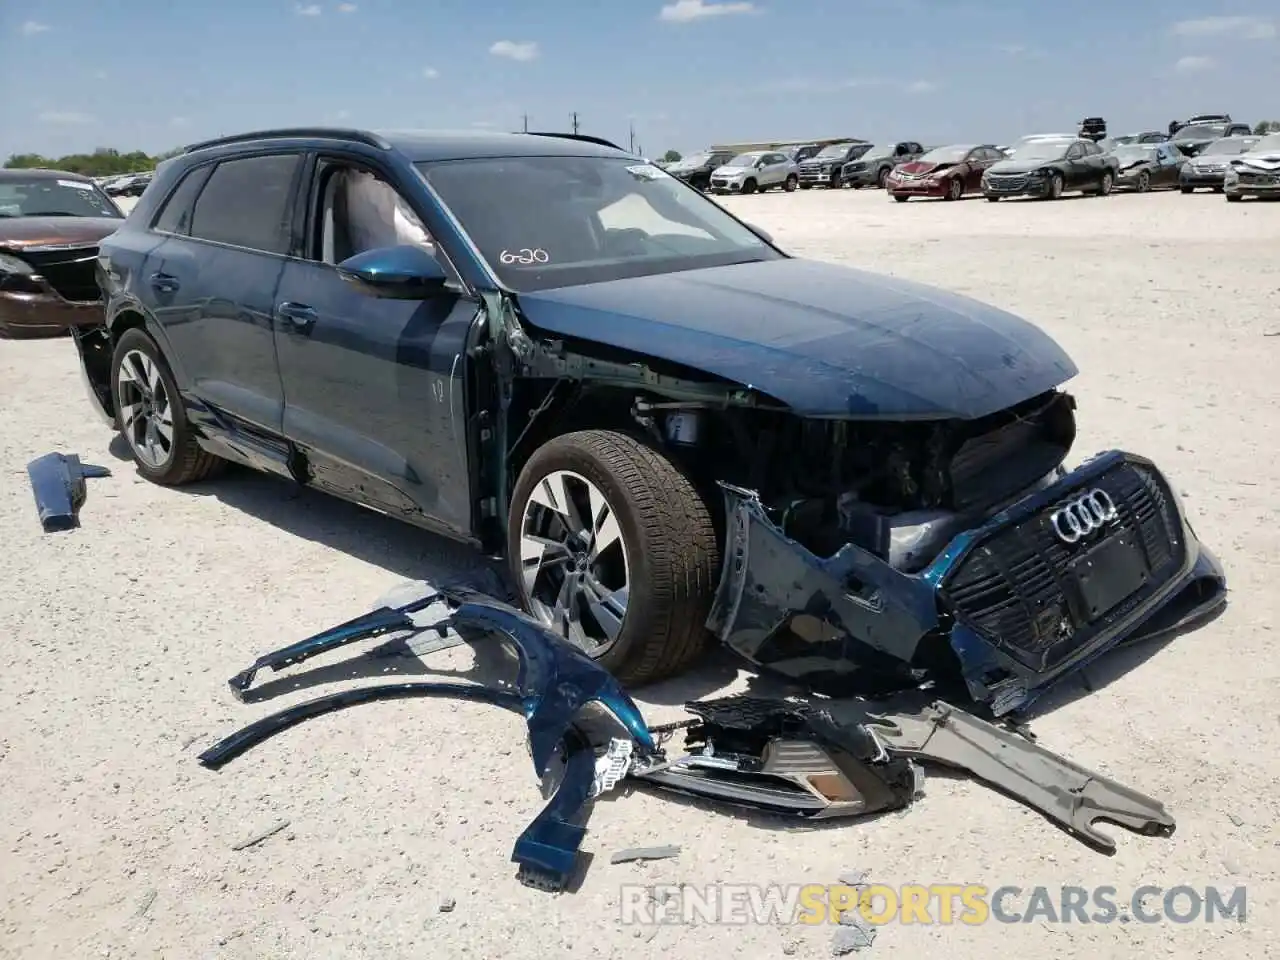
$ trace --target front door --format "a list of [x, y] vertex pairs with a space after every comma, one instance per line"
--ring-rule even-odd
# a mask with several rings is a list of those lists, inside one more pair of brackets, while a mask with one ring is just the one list
[[[410, 301], [380, 298], [362, 292], [339, 278], [335, 264], [367, 249], [414, 240], [432, 245], [417, 216], [377, 172], [336, 157], [318, 160], [309, 190], [308, 240], [305, 258], [289, 262], [276, 294], [277, 351], [284, 390], [284, 434], [304, 449], [314, 484], [395, 515], [425, 519], [453, 534], [467, 536], [472, 526], [463, 383], [464, 347], [479, 310], [476, 302], [446, 289], [426, 300]], [[367, 204], [369, 192], [391, 198], [388, 205]], [[379, 221], [378, 209], [394, 211], [394, 219]]]

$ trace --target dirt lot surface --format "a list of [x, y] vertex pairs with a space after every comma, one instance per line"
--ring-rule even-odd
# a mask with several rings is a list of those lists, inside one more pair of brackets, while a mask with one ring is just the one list
[[[886, 925], [868, 953], [877, 957], [1262, 957], [1276, 950], [1280, 743], [1275, 585], [1280, 575], [1280, 429], [1280, 204], [1226, 204], [1220, 196], [1124, 196], [1045, 203], [889, 203], [880, 192], [813, 192], [729, 200], [792, 252], [929, 281], [1018, 312], [1048, 328], [1077, 360], [1080, 436], [1073, 459], [1116, 445], [1152, 456], [1183, 492], [1196, 529], [1227, 564], [1233, 602], [1216, 622], [1172, 642], [1117, 655], [1062, 691], [1034, 723], [1041, 742], [1165, 801], [1179, 825], [1171, 840], [1137, 838], [1117, 829], [1118, 856], [1099, 856], [1010, 801], [966, 781], [931, 777], [924, 800], [901, 816], [807, 830], [637, 793], [597, 804], [584, 848], [596, 856], [578, 893], [555, 897], [518, 886], [509, 859], [513, 840], [540, 807], [518, 718], [482, 706], [425, 701], [362, 707], [293, 729], [214, 775], [195, 764], [198, 751], [270, 706], [235, 704], [224, 681], [260, 652], [362, 612], [387, 588], [407, 578], [438, 578], [480, 563], [457, 546], [350, 506], [245, 472], [180, 492], [141, 482], [83, 400], [70, 341], [0, 342], [0, 509], [6, 541], [0, 556], [0, 628], [7, 658], [0, 685], [0, 955], [7, 958], [622, 957], [828, 957], [833, 928], [776, 925], [627, 927], [620, 922], [621, 884], [829, 883], [856, 867], [878, 883], [979, 883], [989, 886], [1113, 885], [1122, 904], [1137, 886], [1248, 886], [1248, 922]], [[111, 465], [115, 477], [93, 482], [78, 532], [41, 535], [23, 465], [52, 448]], [[681, 701], [745, 682], [735, 665], [719, 659], [697, 676], [646, 696], [651, 723], [678, 718]], [[627, 846], [680, 843], [678, 859], [611, 867], [608, 855]], [[350, 673], [421, 673], [417, 660], [360, 660]], [[468, 658], [455, 652], [437, 657], [442, 669], [466, 669]], [[232, 848], [284, 821], [287, 827], [246, 850]], [[273, 706], [314, 695], [289, 689]]]

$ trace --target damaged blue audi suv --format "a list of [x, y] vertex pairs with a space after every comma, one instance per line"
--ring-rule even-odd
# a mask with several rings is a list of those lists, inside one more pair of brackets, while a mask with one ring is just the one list
[[1023, 707], [1054, 681], [1113, 646], [1191, 624], [1225, 601], [1224, 571], [1196, 537], [1173, 488], [1155, 465], [1136, 454], [1110, 450], [1067, 470], [1076, 432], [1072, 361], [1048, 335], [1014, 315], [934, 287], [787, 255], [768, 235], [652, 164], [597, 138], [559, 134], [461, 134], [305, 128], [255, 132], [196, 144], [164, 163], [124, 225], [101, 245], [97, 273], [106, 301], [104, 325], [75, 334], [90, 399], [127, 440], [141, 476], [169, 486], [203, 480], [231, 461], [317, 488], [506, 557], [523, 606], [633, 686], [688, 669], [713, 635], [757, 665], [833, 694], [947, 681], [997, 715]]

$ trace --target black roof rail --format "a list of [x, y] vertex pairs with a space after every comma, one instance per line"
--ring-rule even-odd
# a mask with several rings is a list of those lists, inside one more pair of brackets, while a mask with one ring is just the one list
[[525, 134], [535, 136], [560, 138], [590, 143], [618, 150], [627, 153], [620, 146], [608, 140], [590, 135], [560, 132], [538, 131], [521, 131]]
[[248, 132], [215, 138], [188, 145], [183, 148], [184, 153], [221, 145], [270, 139], [303, 138], [322, 138], [351, 141], [382, 149], [390, 149], [390, 144], [383, 138], [368, 131], [354, 129], [330, 127], [298, 127], [296, 128], [279, 128]]

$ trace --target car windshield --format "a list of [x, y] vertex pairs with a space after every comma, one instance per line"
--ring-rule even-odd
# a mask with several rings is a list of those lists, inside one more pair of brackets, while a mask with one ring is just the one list
[[973, 147], [966, 145], [955, 145], [935, 148], [921, 156], [920, 163], [958, 163], [964, 160]]
[[1222, 137], [1226, 130], [1226, 124], [1220, 123], [1212, 124], [1195, 124], [1183, 127], [1175, 133], [1173, 139], [1181, 141], [1190, 140], [1202, 140]]
[[1154, 147], [1140, 144], [1128, 144], [1120, 146], [1113, 151], [1113, 155], [1122, 162], [1130, 162], [1151, 159], [1154, 155]]
[[1051, 160], [1062, 159], [1068, 149], [1074, 141], [1066, 140], [1032, 140], [1019, 145], [1015, 155], [1017, 160]]
[[90, 217], [123, 219], [123, 214], [99, 187], [90, 181], [67, 178], [41, 177], [19, 178], [5, 177], [0, 183], [0, 218], [47, 216]]
[[673, 166], [687, 166], [692, 167], [701, 166], [711, 161], [712, 155], [708, 153], [700, 153], [680, 159], [674, 162]]
[[1249, 149], [1255, 141], [1244, 138], [1224, 138], [1211, 143], [1202, 151], [1201, 155], [1233, 155], [1245, 152]]
[[849, 150], [853, 144], [846, 142], [844, 143], [832, 144], [822, 149], [816, 156], [820, 159], [833, 159], [843, 157]]
[[870, 147], [859, 154], [860, 158], [870, 160], [894, 155], [896, 148], [896, 144], [878, 144]]
[[783, 258], [781, 254], [712, 201], [655, 166], [628, 158], [543, 156], [441, 161], [417, 165], [504, 285], [521, 292]]
[[762, 153], [745, 153], [734, 157], [726, 162], [725, 166], [734, 167], [749, 167], [755, 164], [763, 155]]
[[1265, 152], [1280, 151], [1280, 133], [1275, 134], [1270, 134], [1261, 138], [1249, 148], [1250, 152]]

